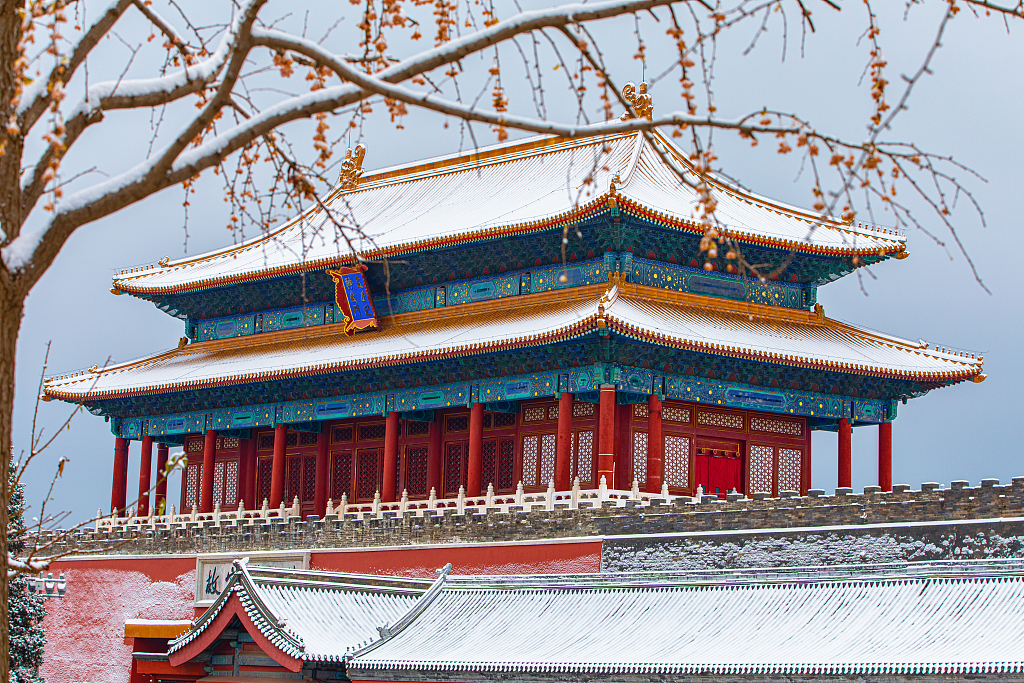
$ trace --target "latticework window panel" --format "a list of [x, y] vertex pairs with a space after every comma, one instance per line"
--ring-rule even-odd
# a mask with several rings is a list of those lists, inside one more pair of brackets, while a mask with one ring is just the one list
[[466, 451], [466, 445], [462, 442], [446, 442], [445, 447], [442, 478], [443, 484], [443, 497], [451, 497], [457, 495], [459, 487], [465, 485]]
[[743, 417], [740, 415], [706, 411], [698, 411], [698, 424], [706, 426], [739, 430], [743, 430]]
[[467, 432], [469, 428], [469, 414], [461, 414], [459, 415], [453, 415], [445, 417], [445, 432], [448, 433]]
[[354, 430], [352, 426], [337, 426], [332, 429], [332, 443], [339, 443], [350, 442], [353, 440]]
[[633, 406], [633, 414], [635, 418], [645, 418], [649, 417], [648, 405], [644, 403], [638, 403]]
[[352, 466], [352, 456], [351, 451], [335, 451], [331, 457], [331, 497], [335, 504], [339, 503], [343, 494], [348, 495], [351, 499]]
[[540, 406], [531, 406], [523, 408], [523, 418], [524, 422], [541, 421], [545, 420], [545, 408]]
[[185, 485], [184, 508], [190, 509], [199, 503], [199, 488], [201, 479], [202, 467], [202, 463], [196, 463], [187, 465], [185, 480]]
[[540, 457], [540, 468], [538, 484], [544, 486], [554, 479], [555, 464], [556, 458], [556, 443], [557, 439], [555, 434], [546, 434], [541, 436]]
[[386, 428], [384, 423], [378, 423], [374, 424], [358, 425], [358, 441], [371, 441], [384, 440]]
[[299, 436], [299, 445], [304, 446], [314, 446], [318, 443], [319, 434], [312, 432], [302, 432]]
[[495, 477], [495, 473], [497, 461], [497, 442], [492, 440], [482, 442], [481, 463], [481, 484], [484, 488], [488, 484], [496, 484]]
[[547, 416], [549, 420], [557, 420], [559, 413], [559, 408], [558, 404], [553, 406], [549, 406], [547, 410]]
[[240, 439], [232, 437], [226, 437], [222, 439], [220, 447], [225, 450], [238, 450], [240, 446]]
[[225, 462], [225, 478], [224, 489], [225, 495], [223, 503], [225, 508], [234, 509], [238, 504], [238, 472], [239, 464], [237, 460], [230, 460]]
[[268, 457], [266, 458], [259, 458], [257, 464], [257, 499], [254, 503], [256, 507], [262, 506], [264, 500], [268, 500], [271, 496], [272, 476], [272, 459]]
[[427, 485], [428, 447], [408, 447], [406, 451], [406, 489], [409, 495], [415, 497], [422, 497], [428, 495]]
[[316, 456], [308, 456], [303, 459], [303, 479], [302, 492], [300, 498], [303, 502], [310, 502], [314, 501], [315, 495], [316, 471]]
[[593, 447], [594, 433], [590, 431], [574, 432], [572, 448], [574, 457], [572, 458], [570, 475], [573, 482], [577, 477], [580, 481], [581, 487], [586, 488], [593, 486]]
[[293, 447], [298, 445], [298, 434], [295, 432], [287, 432], [285, 439], [285, 445], [288, 447]]
[[647, 464], [648, 436], [647, 432], [637, 432], [633, 433], [633, 478], [642, 486], [646, 483], [647, 477]]
[[514, 480], [515, 454], [515, 442], [511, 439], [504, 439], [499, 441], [498, 454], [498, 461], [495, 488], [499, 491], [510, 491], [515, 488], [516, 484]]
[[515, 413], [495, 413], [493, 417], [493, 428], [509, 428], [515, 426], [517, 417]]
[[750, 417], [750, 427], [751, 431], [779, 434], [798, 437], [803, 435], [803, 430], [802, 423], [798, 421], [761, 417]]
[[220, 503], [223, 507], [224, 503], [224, 485], [225, 465], [225, 461], [219, 461], [214, 464], [213, 499], [213, 504]]
[[357, 500], [362, 501], [372, 500], [377, 492], [379, 484], [379, 463], [381, 459], [382, 449], [364, 449], [357, 452], [356, 483]]
[[273, 450], [274, 446], [275, 434], [273, 431], [272, 432], [260, 434], [258, 446], [259, 450]]
[[287, 458], [287, 472], [285, 492], [285, 502], [286, 506], [291, 504], [295, 496], [301, 496], [302, 472], [302, 459], [297, 457]]
[[538, 449], [540, 439], [535, 434], [523, 437], [522, 481], [524, 486], [537, 486], [537, 481]]
[[586, 417], [593, 417], [595, 413], [595, 404], [587, 402], [580, 402], [578, 401], [573, 403], [573, 417], [581, 418]]
[[801, 491], [801, 480], [802, 450], [779, 447], [778, 451], [779, 469], [779, 491]]
[[690, 470], [691, 442], [690, 438], [672, 435], [664, 435], [664, 453], [663, 464], [664, 480], [668, 486], [681, 489], [688, 489], [690, 485], [689, 478]]
[[187, 442], [187, 451], [191, 453], [196, 452], [202, 452], [204, 449], [204, 439], [192, 439]]
[[430, 424], [429, 422], [415, 421], [408, 421], [406, 429], [407, 436], [421, 436], [429, 434]]
[[760, 445], [750, 445], [749, 472], [749, 493], [772, 493], [772, 489], [774, 449], [772, 446]]
[[662, 417], [663, 421], [674, 422], [686, 424], [689, 424], [691, 419], [691, 412], [689, 408], [686, 408], [674, 406], [663, 406], [662, 411]]

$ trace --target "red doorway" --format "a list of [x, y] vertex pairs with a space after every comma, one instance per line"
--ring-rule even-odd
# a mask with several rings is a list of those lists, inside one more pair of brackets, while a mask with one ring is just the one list
[[716, 495], [723, 500], [731, 490], [742, 491], [743, 468], [742, 463], [742, 441], [697, 438], [696, 443], [695, 474], [694, 486], [702, 485], [705, 495]]

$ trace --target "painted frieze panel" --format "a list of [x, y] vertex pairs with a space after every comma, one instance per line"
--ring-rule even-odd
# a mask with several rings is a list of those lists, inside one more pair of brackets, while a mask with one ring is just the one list
[[520, 276], [517, 272], [506, 276], [481, 278], [460, 282], [451, 283], [446, 286], [446, 305], [450, 306], [474, 302], [518, 296], [520, 292]]
[[202, 341], [230, 338], [250, 335], [254, 333], [255, 316], [250, 314], [226, 318], [198, 321], [196, 325], [196, 341]]
[[456, 385], [425, 387], [409, 390], [396, 391], [393, 398], [393, 410], [401, 412], [424, 410], [457, 406], [467, 406], [471, 399], [471, 384], [456, 384]]
[[478, 400], [485, 402], [518, 400], [528, 398], [553, 396], [559, 385], [559, 374], [556, 370], [551, 372], [541, 373], [503, 378], [499, 380], [482, 382], [478, 384]]
[[249, 428], [259, 426], [273, 426], [275, 415], [274, 405], [257, 405], [238, 408], [211, 411], [207, 413], [206, 428], [219, 431]]
[[257, 315], [257, 319], [262, 315], [262, 325], [257, 321], [257, 331], [267, 332], [320, 325], [324, 324], [324, 305], [310, 305], [267, 311]]
[[374, 298], [374, 305], [379, 315], [386, 316], [426, 310], [444, 306], [444, 287], [436, 288], [432, 286], [407, 291], [394, 293], [390, 296], [379, 296]]
[[685, 377], [666, 377], [666, 392], [669, 397], [687, 401], [745, 408], [754, 410], [785, 413], [808, 416], [835, 418], [850, 417], [849, 402], [842, 399], [796, 391], [772, 392], [751, 389], [723, 382]]
[[327, 420], [374, 415], [382, 415], [385, 410], [384, 395], [375, 396], [345, 397], [315, 401], [304, 401], [281, 404], [278, 411], [282, 422], [291, 423], [313, 422]]
[[608, 273], [604, 259], [595, 259], [575, 264], [560, 265], [531, 269], [530, 276], [530, 292], [535, 293], [608, 282]]

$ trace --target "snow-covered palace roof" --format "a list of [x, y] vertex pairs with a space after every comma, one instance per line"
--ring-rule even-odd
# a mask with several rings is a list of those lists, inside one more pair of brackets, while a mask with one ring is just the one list
[[[547, 135], [368, 173], [354, 189], [335, 189], [324, 202], [337, 222], [358, 227], [371, 239], [355, 240], [354, 247], [366, 258], [392, 257], [431, 249], [541, 231], [585, 216], [606, 205], [614, 176], [618, 203], [668, 227], [700, 235], [698, 191], [681, 182], [667, 160], [686, 173], [692, 167], [684, 154], [664, 135], [633, 133], [568, 140]], [[331, 218], [317, 207], [263, 236], [203, 255], [119, 273], [114, 279], [115, 290], [141, 295], [178, 293], [322, 268], [352, 258], [347, 242], [337, 235]], [[896, 255], [906, 251], [906, 239], [892, 231], [861, 225], [848, 225], [823, 218], [814, 212], [782, 204], [713, 180], [717, 219], [726, 233], [739, 241], [831, 257]]]
[[[260, 625], [268, 655], [295, 672], [306, 662], [339, 662], [350, 680], [444, 680], [464, 674], [471, 677], [585, 674], [591, 678], [629, 674], [652, 674], [671, 678], [704, 674], [801, 674], [808, 675], [1020, 673], [1024, 668], [1024, 562], [992, 560], [812, 568], [551, 576], [452, 577], [443, 569], [431, 589], [403, 602], [407, 611], [383, 615], [371, 610], [358, 613], [318, 587], [321, 582], [297, 579], [270, 605]], [[212, 622], [206, 615], [170, 648], [173, 665], [200, 652], [189, 647]], [[368, 644], [352, 645], [361, 635], [340, 630], [333, 640], [315, 635], [325, 626], [360, 620], [359, 633], [374, 633]], [[234, 601], [245, 604], [253, 582], [238, 579], [210, 611]]]
[[603, 328], [656, 345], [793, 366], [921, 382], [955, 382], [981, 376], [982, 359], [956, 353], [929, 349], [927, 345], [860, 329], [811, 312], [722, 300], [629, 283], [606, 283], [520, 297], [392, 316], [382, 319], [380, 332], [347, 337], [331, 325], [192, 344], [139, 360], [46, 379], [45, 395], [67, 401], [88, 401], [334, 373], [364, 368], [425, 362], [449, 357], [473, 355], [575, 339]]

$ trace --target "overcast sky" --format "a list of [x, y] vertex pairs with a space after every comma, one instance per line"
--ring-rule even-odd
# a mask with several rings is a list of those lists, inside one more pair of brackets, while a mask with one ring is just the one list
[[[1008, 33], [998, 21], [974, 19], [963, 12], [951, 25], [933, 65], [935, 74], [923, 80], [889, 138], [911, 140], [930, 150], [950, 154], [980, 172], [988, 181], [971, 183], [989, 221], [984, 230], [962, 200], [955, 215], [964, 241], [992, 294], [979, 287], [962, 257], [939, 246], [919, 232], [909, 232], [909, 260], [885, 262], [860, 279], [852, 275], [818, 290], [828, 316], [901, 336], [984, 353], [987, 381], [939, 390], [900, 406], [893, 436], [893, 482], [913, 484], [993, 477], [1005, 482], [1024, 471], [1018, 452], [1022, 381], [1020, 345], [1024, 307], [1018, 264], [1024, 245], [1021, 238], [1024, 87], [1024, 25]], [[19, 342], [15, 436], [15, 453], [27, 447], [37, 384], [47, 341], [52, 340], [49, 375], [139, 357], [175, 346], [184, 325], [139, 299], [110, 295], [111, 277], [117, 269], [186, 253], [181, 189], [172, 189], [77, 231], [29, 298]], [[814, 15], [819, 32], [808, 38], [801, 58], [798, 34], [791, 30], [786, 61], [782, 62], [779, 30], [775, 26], [756, 49], [743, 57], [752, 30], [743, 31], [719, 45], [716, 74], [718, 111], [727, 118], [765, 107], [801, 113], [823, 129], [854, 139], [861, 139], [870, 105], [866, 86], [858, 84], [866, 58], [865, 46], [856, 44], [863, 17], [861, 3], [849, 2], [841, 14], [819, 7]], [[56, 505], [80, 520], [109, 505], [114, 438], [103, 420], [84, 413], [33, 467], [28, 478], [30, 502], [42, 499], [58, 456], [71, 458], [55, 490]], [[379, 109], [363, 129], [367, 170], [455, 151], [473, 145], [454, 124], [445, 129], [440, 118], [431, 114], [409, 116], [403, 130], [396, 130]], [[774, 155], [771, 140], [755, 149], [724, 134], [715, 139], [723, 168], [760, 194], [805, 207], [812, 203], [806, 175], [799, 177], [799, 159]], [[898, 73], [915, 71], [939, 21], [934, 11], [915, 7], [907, 24], [902, 21], [902, 3], [884, 2], [882, 41], [890, 61], [891, 88], [898, 88]], [[120, 171], [149, 140], [149, 121], [110, 113], [102, 131], [86, 140], [72, 163]], [[204, 178], [191, 198], [187, 253], [195, 254], [230, 243], [221, 191], [214, 178]], [[600, 28], [611, 41], [608, 62], [617, 81], [640, 80], [640, 64], [632, 59], [632, 21]], [[876, 482], [877, 428], [865, 427], [854, 430], [853, 484], [856, 489]], [[836, 435], [816, 432], [812, 452], [812, 485], [830, 491], [836, 484]], [[355, 51], [343, 29], [354, 25], [356, 9], [347, 2], [316, 5], [321, 23], [339, 12], [345, 16], [329, 47], [340, 52]], [[573, 121], [576, 113], [555, 74], [548, 79], [550, 118]], [[656, 114], [680, 108], [677, 80], [670, 76], [652, 87]], [[50, 430], [64, 419], [71, 407], [54, 402], [40, 406], [40, 423]], [[513, 111], [533, 115], [523, 80], [509, 84]], [[647, 75], [661, 71], [671, 54], [653, 50]], [[129, 498], [137, 485], [138, 443], [130, 455]], [[118, 68], [124, 57], [112, 51], [91, 69]], [[647, 18], [641, 26], [653, 37], [665, 29]], [[481, 126], [476, 131], [480, 144], [493, 143], [494, 135]], [[937, 219], [921, 213], [929, 228], [941, 233]], [[276, 3], [278, 12], [297, 9], [298, 3]], [[892, 226], [892, 216], [877, 214], [874, 222]], [[169, 501], [177, 503], [178, 481], [172, 481]], [[127, 21], [121, 32], [130, 36], [135, 25]]]

